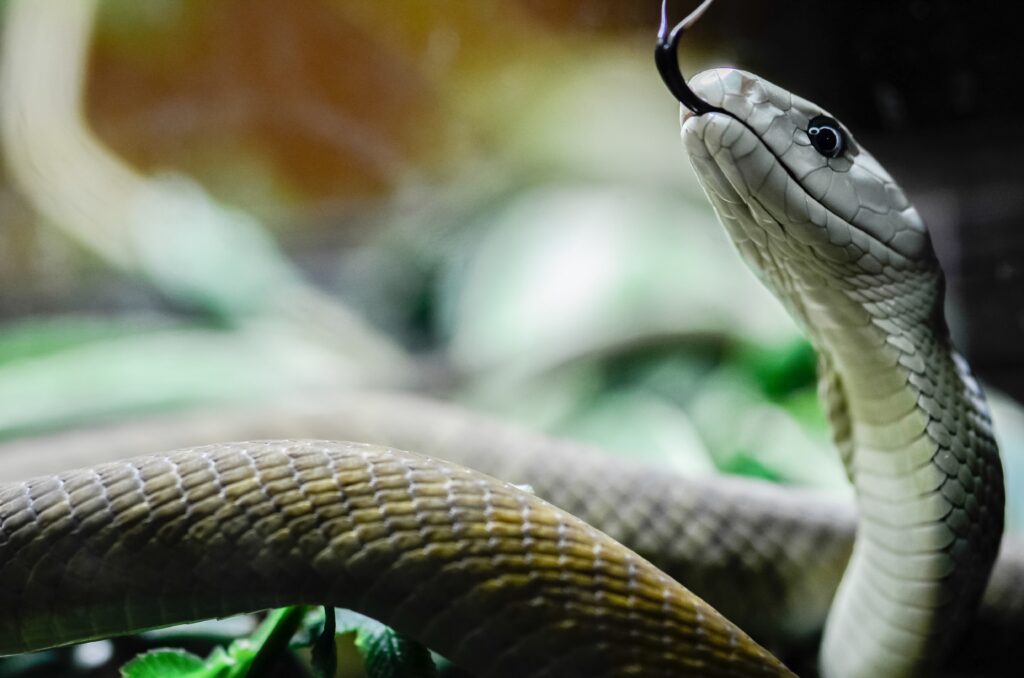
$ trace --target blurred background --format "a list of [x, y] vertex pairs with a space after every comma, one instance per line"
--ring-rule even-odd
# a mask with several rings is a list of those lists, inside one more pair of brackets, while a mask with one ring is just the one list
[[[651, 59], [660, 3], [607, 0], [8, 0], [2, 3], [0, 234], [0, 440], [152, 414], [329, 394], [350, 388], [417, 388], [537, 428], [697, 475], [730, 472], [849, 494], [815, 397], [814, 356], [781, 309], [739, 262], [703, 196], [678, 141], [678, 107], [658, 78]], [[1024, 237], [1017, 225], [1024, 211], [1018, 111], [1006, 99], [1020, 83], [1011, 24], [997, 5], [985, 12], [942, 1], [760, 3], [722, 0], [682, 44], [684, 73], [727, 64], [751, 70], [830, 109], [896, 175], [928, 222], [949, 277], [949, 317], [956, 340], [990, 388], [1015, 498], [1024, 424], [1014, 399], [1024, 397]], [[1024, 508], [1011, 501], [1010, 524], [1020, 526]], [[696, 3], [673, 3], [677, 17]]]
[[[677, 107], [651, 66], [652, 37], [660, 3], [601, 0], [511, 1], [201, 0], [50, 0], [4, 4], [2, 108], [4, 173], [0, 191], [0, 436], [7, 438], [140, 414], [323, 393], [357, 386], [424, 388], [528, 425], [669, 464], [690, 473], [736, 472], [846, 492], [814, 394], [814, 356], [774, 301], [739, 263], [702, 195], [678, 142]], [[1024, 392], [1023, 240], [1015, 226], [1024, 206], [1009, 109], [1001, 96], [1014, 81], [1005, 26], [996, 13], [963, 14], [953, 2], [901, 2], [881, 8], [800, 2], [782, 8], [749, 2], [714, 8], [681, 48], [687, 73], [709, 65], [740, 65], [820, 103], [838, 115], [902, 182], [930, 224], [950, 281], [950, 316], [956, 338], [985, 380], [1019, 398]], [[1003, 445], [1016, 446], [1017, 420], [1008, 413]]]

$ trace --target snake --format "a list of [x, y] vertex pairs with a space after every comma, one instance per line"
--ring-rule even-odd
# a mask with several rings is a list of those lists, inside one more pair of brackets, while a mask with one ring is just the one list
[[[416, 638], [478, 676], [727, 676], [792, 675], [787, 667], [725, 616], [642, 556], [562, 508], [573, 504], [544, 484], [533, 492], [445, 459], [368, 443], [292, 440], [214, 444], [102, 464], [0, 484], [0, 654], [15, 654], [185, 622], [299, 603], [355, 608]], [[712, 2], [708, 0], [669, 31], [664, 3], [655, 63], [680, 103], [683, 145], [704, 191], [739, 253], [801, 325], [819, 355], [820, 395], [857, 499], [855, 541], [825, 623], [818, 668], [825, 677], [926, 675], [935, 670], [968, 628], [993, 569], [1003, 531], [1003, 475], [984, 397], [966, 362], [953, 348], [942, 312], [944, 282], [924, 224], [895, 181], [833, 116], [816, 105], [744, 70], [712, 69], [685, 81], [675, 56], [680, 38]], [[717, 525], [706, 518], [731, 500], [757, 513], [759, 502], [739, 499], [748, 488], [716, 494], [640, 469], [596, 465], [601, 486], [624, 485], [599, 508], [581, 512], [608, 532], [636, 495], [674, 498], [657, 508], [669, 511], [692, 494], [698, 504], [688, 516], [713, 544]], [[523, 455], [534, 479], [573, 484], [573, 475], [596, 476], [572, 451]], [[480, 453], [469, 464], [504, 476], [509, 459], [488, 460], [487, 445], [468, 446]], [[625, 539], [639, 545], [658, 528], [649, 520]], [[844, 522], [843, 509], [826, 509], [820, 519], [823, 526]], [[803, 526], [817, 516], [793, 516], [790, 523]], [[591, 491], [574, 503], [597, 505]], [[801, 559], [817, 558], [812, 539]], [[662, 536], [669, 549], [682, 532]], [[401, 410], [390, 416], [402, 428]]]
[[[682, 103], [682, 140], [704, 191], [741, 256], [802, 327], [819, 355], [819, 390], [842, 461], [855, 490], [859, 515], [858, 538], [825, 627], [819, 665], [823, 676], [904, 676], [930, 671], [959, 635], [978, 603], [997, 555], [1004, 522], [1004, 489], [1002, 469], [985, 398], [966, 361], [953, 347], [943, 313], [944, 281], [924, 222], [894, 180], [833, 116], [820, 107], [754, 75], [735, 69], [701, 72], [689, 85], [659, 58], [666, 82]], [[710, 4], [709, 0], [663, 40], [669, 47]]]

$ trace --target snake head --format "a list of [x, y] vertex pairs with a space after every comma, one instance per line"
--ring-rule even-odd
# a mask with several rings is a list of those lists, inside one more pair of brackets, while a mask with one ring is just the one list
[[724, 68], [702, 72], [689, 81], [692, 91], [716, 110], [700, 113], [683, 110], [681, 135], [696, 173], [736, 245], [759, 273], [774, 260], [791, 257], [796, 263], [808, 259], [800, 250], [813, 248], [820, 259], [841, 267], [847, 273], [880, 274], [887, 268], [903, 270], [934, 266], [932, 247], [923, 222], [898, 185], [872, 155], [861, 147], [849, 131], [820, 107], [748, 72]]

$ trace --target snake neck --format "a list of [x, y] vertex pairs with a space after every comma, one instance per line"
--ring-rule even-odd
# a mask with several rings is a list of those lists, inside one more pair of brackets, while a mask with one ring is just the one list
[[836, 271], [776, 269], [770, 281], [805, 326], [819, 353], [821, 393], [845, 467], [856, 491], [859, 512], [858, 539], [826, 627], [822, 651], [822, 673], [826, 676], [920, 675], [944, 655], [975, 609], [994, 561], [1002, 529], [1004, 493], [1001, 467], [985, 400], [965, 361], [953, 349], [942, 312], [943, 284], [940, 269], [930, 263], [896, 276], [890, 273], [841, 275]]

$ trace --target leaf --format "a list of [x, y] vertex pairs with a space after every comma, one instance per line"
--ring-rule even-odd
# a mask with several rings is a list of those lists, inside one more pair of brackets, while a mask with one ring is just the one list
[[192, 678], [206, 674], [206, 662], [199, 657], [180, 649], [158, 649], [139, 655], [125, 664], [120, 670], [122, 678], [170, 678], [187, 677]]
[[170, 649], [159, 650], [140, 655], [123, 666], [121, 672], [124, 678], [255, 678], [268, 675], [270, 669], [281, 655], [289, 651], [289, 642], [304, 617], [304, 607], [291, 607], [271, 611], [264, 622], [250, 637], [236, 640], [226, 649], [222, 647], [216, 647], [205, 660], [182, 650]]
[[364, 667], [368, 678], [434, 678], [438, 675], [429, 649], [408, 636], [404, 635], [377, 621], [348, 610], [336, 610], [337, 633], [356, 632], [356, 646], [364, 660]]
[[375, 632], [358, 634], [356, 644], [364, 657], [366, 673], [369, 678], [433, 678], [437, 676], [436, 666], [428, 649], [417, 641], [392, 629], [386, 627]]
[[749, 344], [742, 345], [733, 357], [734, 361], [756, 381], [765, 395], [774, 400], [778, 400], [795, 391], [816, 385], [816, 365], [817, 355], [809, 343], [802, 339], [796, 339], [780, 346], [768, 347]]
[[720, 470], [725, 473], [763, 479], [775, 483], [780, 483], [785, 479], [783, 475], [760, 460], [756, 456], [741, 450], [720, 466]]

